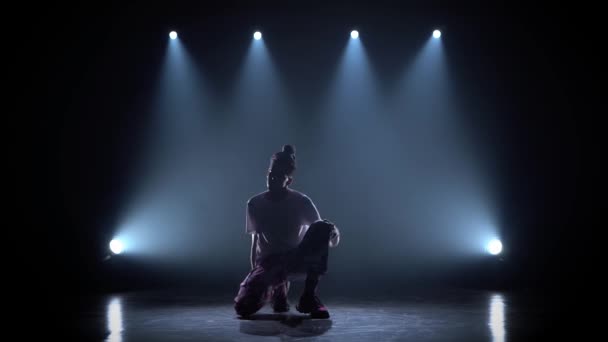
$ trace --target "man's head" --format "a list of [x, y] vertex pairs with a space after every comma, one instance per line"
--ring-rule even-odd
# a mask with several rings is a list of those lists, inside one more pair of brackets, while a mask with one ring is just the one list
[[271, 158], [268, 175], [267, 176], [267, 186], [269, 191], [277, 191], [284, 190], [293, 180], [293, 174], [296, 168], [295, 155], [295, 148], [291, 145], [284, 145], [281, 152], [274, 153]]

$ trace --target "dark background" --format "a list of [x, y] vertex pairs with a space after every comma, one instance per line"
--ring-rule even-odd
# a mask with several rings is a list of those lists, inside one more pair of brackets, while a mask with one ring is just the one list
[[[590, 265], [586, 249], [595, 228], [589, 224], [584, 177], [582, 124], [593, 118], [586, 96], [594, 70], [583, 55], [592, 47], [582, 36], [589, 35], [591, 9], [478, 6], [474, 4], [433, 4], [419, 5], [394, 3], [346, 4], [250, 4], [224, 2], [215, 5], [167, 3], [60, 5], [49, 8], [32, 8], [27, 19], [29, 54], [34, 75], [27, 89], [32, 93], [34, 145], [33, 185], [36, 196], [30, 215], [35, 225], [30, 237], [37, 241], [28, 271], [35, 284], [50, 294], [71, 294], [173, 285], [196, 285], [199, 289], [231, 287], [241, 276], [201, 276], [193, 272], [160, 272], [150, 265], [124, 257], [103, 262], [119, 211], [136, 173], [133, 161], [142, 147], [138, 143], [147, 121], [147, 111], [165, 51], [167, 32], [177, 30], [215, 85], [214, 96], [227, 98], [252, 31], [262, 27], [266, 38], [274, 36], [277, 41], [292, 36], [319, 47], [309, 60], [311, 70], [290, 66], [288, 52], [275, 47], [270, 51], [293, 90], [311, 95], [323, 91], [324, 79], [306, 75], [330, 74], [335, 65], [321, 61], [336, 61], [342, 48], [331, 44], [355, 23], [360, 32], [382, 38], [369, 40], [366, 49], [380, 80], [393, 82], [390, 66], [398, 56], [376, 49], [409, 37], [424, 36], [437, 26], [444, 30], [447, 58], [456, 77], [467, 80], [466, 92], [479, 108], [492, 108], [493, 117], [470, 113], [465, 119], [488, 143], [487, 153], [494, 166], [501, 202], [500, 215], [507, 228], [502, 239], [510, 247], [509, 256], [500, 262], [492, 258], [450, 274], [418, 281], [446, 280], [474, 287], [561, 292], [581, 281], [584, 266]], [[375, 286], [400, 284], [390, 270]], [[298, 98], [304, 111], [309, 104], [304, 97]]]

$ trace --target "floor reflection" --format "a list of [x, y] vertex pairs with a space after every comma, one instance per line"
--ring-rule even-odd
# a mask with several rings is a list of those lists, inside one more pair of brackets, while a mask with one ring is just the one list
[[492, 337], [492, 342], [504, 342], [506, 337], [505, 324], [505, 304], [502, 295], [498, 294], [493, 294], [490, 299], [489, 314], [489, 323], [488, 323]]
[[114, 297], [110, 299], [107, 308], [107, 327], [109, 334], [105, 341], [110, 342], [121, 342], [122, 340], [123, 323], [122, 310], [122, 305], [120, 297]]
[[332, 326], [332, 321], [327, 319], [312, 319], [308, 316], [296, 315], [268, 314], [258, 314], [246, 319], [240, 320], [240, 332], [251, 335], [264, 336], [275, 336], [284, 335], [292, 337], [303, 337], [318, 336], [323, 334], [329, 330]]

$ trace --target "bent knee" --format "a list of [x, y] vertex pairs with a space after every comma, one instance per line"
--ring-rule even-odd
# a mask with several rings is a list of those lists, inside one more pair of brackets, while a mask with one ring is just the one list
[[325, 232], [329, 234], [333, 229], [334, 225], [331, 224], [320, 220], [321, 221], [317, 221], [310, 225], [309, 230], [312, 231], [322, 233], [326, 233]]

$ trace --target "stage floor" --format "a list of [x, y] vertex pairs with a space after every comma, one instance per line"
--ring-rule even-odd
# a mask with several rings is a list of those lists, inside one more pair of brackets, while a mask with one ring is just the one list
[[[295, 310], [295, 298], [290, 298], [291, 312], [284, 314], [274, 314], [268, 306], [248, 320], [238, 318], [233, 310], [230, 296], [207, 297], [190, 293], [168, 292], [134, 292], [83, 298], [78, 301], [77, 309], [69, 310], [71, 314], [60, 320], [70, 323], [63, 326], [69, 334], [79, 340], [110, 341], [276, 341], [291, 340], [346, 341], [518, 341], [552, 337], [558, 328], [553, 325], [552, 317], [557, 314], [554, 307], [532, 298], [497, 292], [461, 290], [442, 290], [414, 293], [384, 294], [372, 299], [337, 297], [322, 298], [332, 317], [326, 320], [311, 319]], [[58, 308], [57, 312], [64, 312], [63, 308]]]

